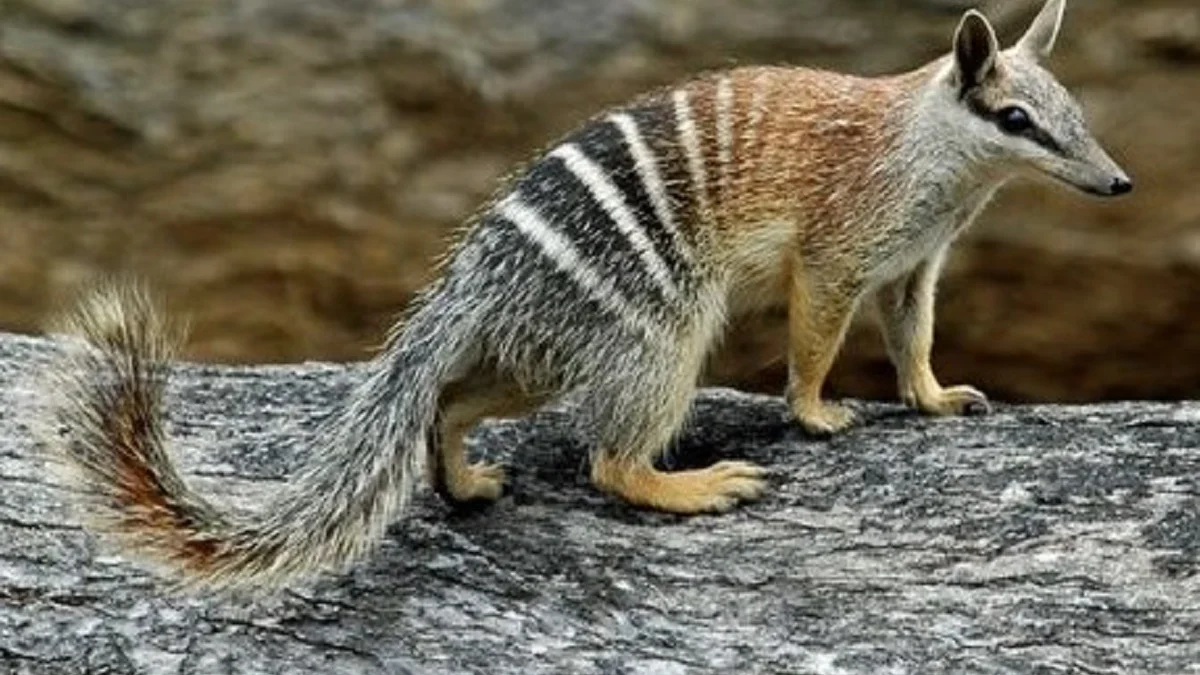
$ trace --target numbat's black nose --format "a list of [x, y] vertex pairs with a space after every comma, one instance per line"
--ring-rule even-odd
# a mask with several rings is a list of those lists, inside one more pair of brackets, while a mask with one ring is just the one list
[[1123, 195], [1133, 190], [1133, 184], [1130, 180], [1123, 178], [1113, 178], [1110, 188], [1111, 194], [1116, 195]]

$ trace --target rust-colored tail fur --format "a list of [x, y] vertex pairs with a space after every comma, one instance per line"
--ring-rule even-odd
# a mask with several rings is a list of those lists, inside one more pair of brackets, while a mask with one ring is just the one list
[[170, 364], [184, 331], [159, 313], [145, 292], [131, 287], [111, 286], [92, 293], [60, 327], [83, 340], [66, 344], [61, 356], [50, 370], [48, 387], [54, 392], [47, 445], [72, 476], [83, 497], [82, 512], [94, 529], [113, 538], [122, 548], [167, 569], [184, 587], [270, 589], [299, 576], [346, 566], [376, 542], [397, 511], [407, 503], [418, 476], [417, 461], [424, 448], [423, 434], [433, 420], [437, 385], [434, 364], [443, 362], [443, 354], [427, 353], [428, 358], [412, 358], [424, 345], [397, 337], [391, 348], [372, 364], [368, 375], [313, 442], [314, 459], [303, 473], [259, 512], [229, 513], [217, 509], [187, 486], [170, 459], [160, 412]]

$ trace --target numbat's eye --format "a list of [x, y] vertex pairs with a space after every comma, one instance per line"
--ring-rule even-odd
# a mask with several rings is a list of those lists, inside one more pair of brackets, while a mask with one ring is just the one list
[[1001, 109], [998, 114], [998, 117], [1001, 128], [1006, 132], [1013, 134], [1021, 133], [1032, 128], [1032, 122], [1027, 112], [1021, 108], [1013, 106]]

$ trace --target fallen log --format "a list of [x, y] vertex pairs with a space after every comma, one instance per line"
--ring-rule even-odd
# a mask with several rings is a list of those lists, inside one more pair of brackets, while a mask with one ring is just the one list
[[[371, 557], [350, 572], [258, 601], [171, 595], [157, 578], [106, 548], [77, 525], [69, 491], [38, 454], [31, 431], [36, 373], [54, 348], [44, 339], [0, 334], [0, 558], [0, 673], [829, 673], [1185, 673], [1200, 661], [1200, 403], [1120, 403], [1086, 406], [1000, 406], [990, 417], [926, 419], [894, 405], [859, 403], [863, 424], [831, 440], [812, 440], [787, 420], [781, 400], [721, 389], [701, 392], [692, 424], [665, 461], [672, 467], [698, 466], [728, 457], [759, 462], [771, 469], [771, 490], [763, 500], [722, 516], [683, 518], [634, 510], [596, 493], [587, 482], [585, 442], [574, 432], [570, 407], [548, 410], [524, 420], [489, 423], [474, 436], [472, 453], [510, 465], [508, 496], [487, 509], [458, 513], [426, 493]], [[169, 391], [167, 416], [183, 471], [208, 495], [250, 509], [303, 461], [302, 442], [355, 378], [357, 368], [322, 364], [241, 368], [181, 364]]]

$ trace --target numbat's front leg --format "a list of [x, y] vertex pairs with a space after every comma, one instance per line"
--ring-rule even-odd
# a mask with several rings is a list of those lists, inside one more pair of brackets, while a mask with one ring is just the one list
[[821, 399], [822, 387], [841, 345], [859, 294], [859, 285], [850, 281], [829, 283], [824, 276], [812, 275], [798, 262], [793, 267], [789, 304], [789, 374], [788, 399], [793, 415], [810, 434], [829, 435], [844, 429], [854, 423], [855, 415], [849, 408]]
[[935, 287], [945, 253], [944, 249], [930, 259], [923, 262], [908, 275], [881, 288], [876, 295], [885, 343], [891, 360], [896, 368], [901, 399], [908, 405], [928, 414], [944, 415], [983, 414], [991, 410], [986, 396], [976, 388], [966, 385], [942, 387], [933, 372], [931, 364]]

